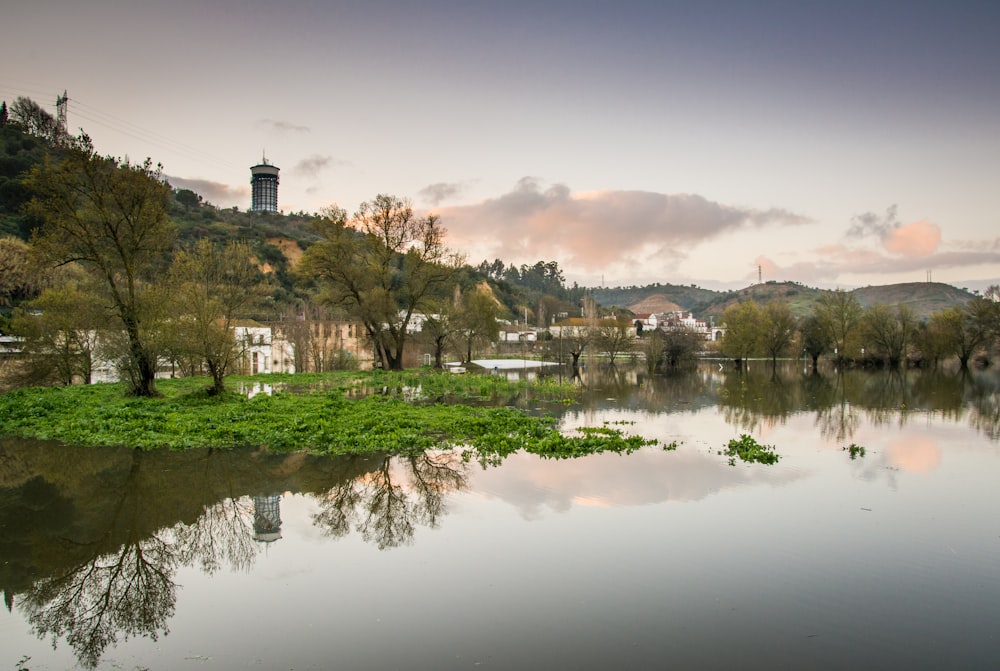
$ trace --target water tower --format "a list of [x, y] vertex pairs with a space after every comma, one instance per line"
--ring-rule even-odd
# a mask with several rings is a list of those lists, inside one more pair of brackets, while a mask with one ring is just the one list
[[250, 211], [259, 212], [278, 212], [278, 182], [279, 168], [268, 163], [266, 157], [262, 157], [262, 163], [251, 167], [252, 202]]

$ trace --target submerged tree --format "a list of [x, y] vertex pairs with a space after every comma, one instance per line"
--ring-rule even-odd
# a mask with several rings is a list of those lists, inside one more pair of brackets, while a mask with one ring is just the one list
[[829, 351], [832, 345], [832, 339], [828, 331], [823, 325], [815, 314], [806, 317], [800, 322], [799, 331], [804, 352], [811, 359], [813, 371], [817, 370], [819, 357], [825, 352]]
[[31, 171], [28, 182], [35, 194], [28, 208], [44, 222], [34, 237], [34, 249], [44, 261], [57, 265], [77, 262], [94, 272], [104, 284], [126, 340], [122, 371], [130, 382], [130, 393], [139, 396], [154, 396], [158, 354], [157, 340], [162, 319], [166, 317], [164, 296], [157, 286], [165, 270], [166, 259], [174, 240], [175, 228], [165, 217], [170, 188], [162, 179], [159, 166], [153, 167], [148, 159], [140, 165], [96, 154], [88, 137], [83, 136], [57, 161], [46, 160]]
[[888, 362], [890, 367], [898, 367], [906, 356], [908, 346], [913, 338], [916, 327], [916, 320], [911, 310], [904, 304], [897, 305], [895, 310], [884, 304], [874, 304], [865, 311], [862, 321], [862, 331], [868, 347], [873, 355], [884, 357]]
[[774, 363], [778, 357], [786, 354], [791, 345], [795, 335], [796, 327], [796, 320], [787, 303], [783, 301], [773, 301], [764, 306], [762, 313], [762, 320], [760, 336], [762, 348]]
[[631, 352], [634, 347], [635, 338], [632, 332], [632, 325], [628, 320], [620, 321], [616, 319], [606, 319], [600, 321], [595, 329], [594, 340], [595, 348], [608, 356], [609, 362], [613, 364], [619, 355]]
[[755, 301], [751, 300], [729, 306], [724, 312], [722, 319], [726, 327], [726, 331], [722, 341], [721, 351], [739, 364], [757, 352], [760, 347], [762, 318], [761, 310]]
[[958, 357], [960, 365], [963, 369], [968, 367], [968, 363], [976, 353], [989, 343], [990, 337], [989, 323], [991, 307], [991, 301], [977, 297], [964, 307], [954, 307], [933, 314], [928, 323], [928, 329], [941, 344], [943, 351]]
[[831, 340], [838, 362], [850, 358], [856, 350], [858, 337], [858, 329], [863, 313], [863, 308], [852, 293], [840, 289], [822, 295], [814, 310], [815, 315]]
[[435, 297], [439, 297], [457, 268], [459, 259], [444, 247], [444, 230], [435, 216], [416, 217], [407, 201], [389, 195], [378, 195], [375, 199], [362, 204], [353, 218], [348, 219], [344, 210], [331, 206], [314, 225], [321, 238], [303, 254], [298, 271], [307, 278], [318, 280], [322, 291], [321, 300], [330, 305], [342, 306], [363, 324], [382, 367], [400, 371], [403, 366], [403, 354], [410, 324], [415, 313], [426, 309]]

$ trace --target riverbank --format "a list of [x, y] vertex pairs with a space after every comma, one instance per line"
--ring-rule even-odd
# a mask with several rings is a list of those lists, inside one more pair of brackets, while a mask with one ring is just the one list
[[501, 456], [519, 450], [557, 457], [604, 451], [630, 451], [654, 442], [604, 426], [588, 428], [573, 435], [561, 435], [553, 418], [513, 408], [510, 403], [529, 388], [534, 403], [573, 403], [574, 386], [547, 381], [513, 382], [498, 376], [460, 376], [423, 370], [398, 373], [375, 371], [352, 371], [307, 375], [264, 375], [229, 378], [226, 395], [208, 396], [206, 378], [186, 378], [157, 381], [160, 398], [128, 398], [119, 384], [23, 389], [0, 395], [0, 436], [46, 440], [81, 446], [124, 446], [142, 449], [171, 449], [261, 447], [278, 452], [307, 451], [318, 454], [406, 453], [431, 449], [467, 448], [483, 456]]

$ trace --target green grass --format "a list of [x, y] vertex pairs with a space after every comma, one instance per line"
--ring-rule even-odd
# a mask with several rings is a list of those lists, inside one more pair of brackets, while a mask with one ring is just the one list
[[[555, 418], [533, 416], [512, 407], [492, 407], [434, 400], [443, 397], [485, 400], [510, 397], [525, 386], [499, 377], [459, 376], [421, 371], [398, 373], [353, 371], [319, 375], [276, 375], [234, 378], [227, 383], [229, 389], [256, 382], [272, 384], [273, 395], [258, 394], [252, 400], [232, 391], [214, 398], [205, 392], [208, 382], [203, 377], [158, 381], [159, 398], [127, 398], [121, 385], [97, 385], [19, 390], [0, 396], [0, 435], [58, 441], [83, 446], [127, 446], [143, 449], [265, 447], [274, 451], [308, 451], [322, 454], [409, 453], [432, 449], [462, 448], [480, 459], [500, 458], [520, 449], [547, 457], [570, 457], [604, 451], [626, 452], [654, 443], [612, 428], [585, 429], [577, 436], [564, 436], [557, 430]], [[563, 399], [574, 391], [571, 386], [548, 383], [531, 386], [532, 398]]]

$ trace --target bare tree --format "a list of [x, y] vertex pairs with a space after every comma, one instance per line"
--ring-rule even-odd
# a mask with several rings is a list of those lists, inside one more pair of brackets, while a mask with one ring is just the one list
[[863, 308], [852, 293], [837, 289], [822, 296], [814, 309], [814, 313], [822, 326], [827, 331], [839, 362], [851, 357], [858, 350], [858, 329], [863, 313]]
[[794, 338], [796, 330], [796, 320], [787, 303], [782, 301], [772, 301], [764, 306], [762, 313], [762, 322], [760, 336], [762, 349], [769, 355], [773, 364], [779, 356], [786, 354]]
[[596, 328], [594, 342], [597, 349], [607, 354], [610, 363], [614, 363], [617, 356], [632, 351], [635, 339], [632, 333], [632, 327], [629, 321], [619, 321], [615, 319], [600, 320]]
[[56, 119], [36, 102], [28, 97], [18, 97], [11, 105], [9, 109], [9, 120], [21, 127], [28, 134], [48, 139], [54, 139], [57, 128]]
[[907, 348], [913, 337], [916, 326], [916, 321], [911, 310], [903, 304], [897, 305], [895, 310], [884, 304], [874, 304], [866, 310], [862, 319], [862, 331], [865, 342], [872, 355], [885, 357], [891, 367], [897, 367], [906, 356]]
[[240, 346], [233, 337], [237, 318], [246, 317], [246, 313], [263, 295], [261, 274], [254, 261], [251, 247], [246, 242], [231, 242], [221, 247], [204, 238], [192, 247], [178, 253], [171, 268], [170, 276], [175, 302], [175, 350], [195, 355], [203, 361], [212, 379], [211, 394], [220, 394], [225, 390], [224, 379], [236, 364], [241, 353]]
[[363, 324], [383, 367], [400, 371], [403, 366], [403, 353], [413, 313], [424, 310], [435, 297], [439, 297], [456, 270], [460, 259], [448, 251], [443, 242], [444, 232], [436, 216], [416, 217], [407, 201], [389, 195], [380, 195], [371, 201], [365, 202], [349, 221], [341, 208], [329, 208], [315, 225], [321, 238], [306, 251], [299, 264], [299, 272], [306, 277], [318, 281], [322, 289], [321, 299], [328, 304], [342, 306]]

